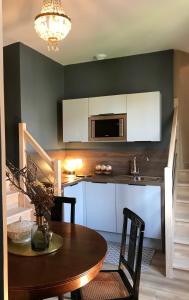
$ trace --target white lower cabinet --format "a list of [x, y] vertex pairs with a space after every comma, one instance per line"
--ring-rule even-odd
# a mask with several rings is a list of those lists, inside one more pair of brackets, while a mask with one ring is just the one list
[[160, 186], [141, 186], [121, 184], [116, 184], [116, 200], [117, 222], [117, 232], [121, 234], [123, 222], [123, 208], [126, 207], [133, 211], [137, 214], [144, 220], [145, 224], [145, 232], [144, 236], [149, 238], [160, 239], [161, 237], [161, 190]]
[[87, 227], [98, 230], [110, 232], [116, 232], [116, 214], [115, 191], [115, 184], [103, 183], [94, 183], [86, 182], [86, 223]]
[[[75, 222], [76, 224], [85, 225], [84, 210], [84, 194], [85, 182], [81, 182], [74, 185], [70, 186], [64, 188], [64, 196], [67, 197], [74, 197], [76, 198], [75, 217]], [[64, 204], [64, 221], [66, 222], [70, 222], [70, 204]]]
[[[76, 199], [75, 220], [76, 224], [85, 225], [90, 228], [101, 231], [117, 233], [121, 233], [123, 224], [123, 208], [126, 207], [138, 214], [145, 222], [145, 237], [157, 239], [161, 239], [161, 190], [160, 186], [145, 186], [122, 184], [98, 183], [83, 182], [64, 188], [64, 195], [68, 197], [75, 197]], [[70, 222], [70, 205], [66, 204], [64, 206], [64, 219], [66, 222]]]

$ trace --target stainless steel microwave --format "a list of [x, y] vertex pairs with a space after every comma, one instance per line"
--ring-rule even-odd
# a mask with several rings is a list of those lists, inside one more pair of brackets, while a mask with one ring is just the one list
[[114, 141], [112, 142], [121, 141], [126, 141], [127, 139], [126, 132], [127, 132], [126, 128], [127, 120], [127, 115], [125, 114], [106, 114], [102, 115], [90, 116], [88, 119], [89, 125], [88, 123], [89, 133], [89, 141]]

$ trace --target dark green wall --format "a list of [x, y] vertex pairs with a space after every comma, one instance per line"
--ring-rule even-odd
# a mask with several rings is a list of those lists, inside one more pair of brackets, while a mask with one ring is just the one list
[[153, 91], [160, 91], [162, 96], [162, 131], [163, 135], [162, 142], [154, 143], [147, 142], [139, 143], [98, 143], [68, 144], [66, 148], [112, 148], [125, 149], [137, 147], [146, 148], [151, 147], [167, 148], [170, 136], [170, 129], [173, 106], [173, 51], [171, 50], [146, 54], [106, 60], [70, 65], [64, 67], [64, 75], [65, 99], [78, 98], [94, 96], [110, 95], [126, 93], [148, 92]]

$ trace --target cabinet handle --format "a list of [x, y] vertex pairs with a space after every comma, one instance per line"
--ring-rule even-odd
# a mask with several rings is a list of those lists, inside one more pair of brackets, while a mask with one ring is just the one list
[[92, 181], [92, 183], [97, 183], [100, 184], [98, 183], [103, 184], [107, 184], [107, 182], [104, 182]]
[[139, 184], [135, 183], [137, 184], [132, 183], [128, 183], [128, 185], [137, 186], [146, 186], [146, 184]]
[[82, 143], [82, 141], [66, 141], [68, 142], [64, 142], [67, 143]]
[[106, 113], [108, 114], [105, 113], [103, 114], [99, 114], [99, 116], [110, 116], [115, 114], [113, 113]]
[[74, 186], [78, 184], [79, 183], [74, 183], [72, 184], [68, 185], [70, 186]]

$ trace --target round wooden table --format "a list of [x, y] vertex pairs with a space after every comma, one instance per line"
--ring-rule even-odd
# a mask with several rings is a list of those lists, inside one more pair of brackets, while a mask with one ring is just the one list
[[107, 249], [107, 244], [103, 237], [95, 231], [83, 226], [60, 222], [53, 222], [49, 225], [53, 231], [63, 237], [63, 247], [58, 251], [54, 253], [35, 257], [28, 257], [9, 254], [9, 300], [36, 300], [56, 296], [70, 292], [86, 284], [94, 278], [101, 268], [104, 260]]

